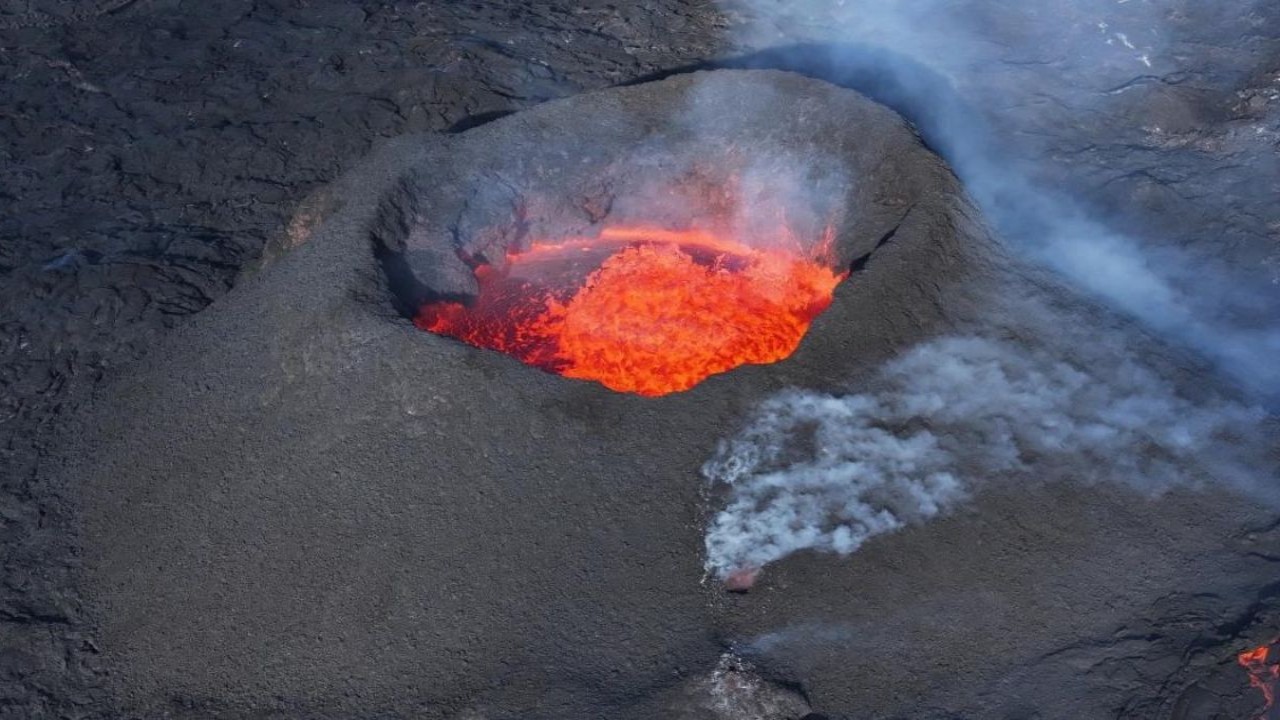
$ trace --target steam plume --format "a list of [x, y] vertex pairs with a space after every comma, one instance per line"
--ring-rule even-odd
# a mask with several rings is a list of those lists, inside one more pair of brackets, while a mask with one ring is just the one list
[[[1002, 113], [995, 121], [984, 108], [1052, 101], [1057, 113], [1082, 120], [1099, 109], [1108, 88], [1185, 71], [1172, 49], [1174, 28], [1167, 18], [1173, 13], [1192, 14], [1201, 23], [1245, 22], [1253, 3], [1162, 3], [1103, 0], [1029, 0], [1017, 3], [933, 0], [721, 0], [728, 9], [747, 14], [740, 41], [750, 48], [785, 46], [761, 63], [821, 68], [824, 76], [860, 89], [907, 114], [930, 143], [947, 157], [983, 210], [1015, 247], [1063, 275], [1084, 291], [1141, 320], [1152, 329], [1205, 355], [1252, 393], [1273, 402], [1280, 399], [1280, 333], [1274, 310], [1280, 285], [1266, 279], [1267, 268], [1224, 268], [1184, 252], [1114, 231], [1088, 213], [1077, 199], [1036, 184], [1041, 166], [1017, 163], [1000, 150], [1015, 136], [1021, 142], [1043, 130], [1028, 125], [1029, 113]], [[994, 90], [993, 67], [1001, 62], [1028, 69], [1002, 72]]]
[[1247, 489], [1252, 481], [1247, 468], [1230, 459], [1224, 442], [1251, 434], [1265, 412], [1221, 399], [1196, 404], [1179, 396], [1168, 382], [1131, 358], [1122, 357], [1100, 377], [1042, 351], [977, 337], [949, 337], [925, 343], [881, 369], [871, 392], [840, 396], [795, 390], [784, 392], [765, 402], [752, 422], [735, 438], [724, 443], [702, 470], [711, 481], [728, 487], [728, 504], [712, 521], [706, 537], [707, 569], [722, 577], [742, 568], [758, 567], [802, 549], [849, 554], [869, 539], [936, 516], [957, 505], [982, 484], [1036, 464], [1037, 478], [1121, 482], [1140, 492], [1157, 495], [1175, 486], [1194, 486], [1211, 479]]

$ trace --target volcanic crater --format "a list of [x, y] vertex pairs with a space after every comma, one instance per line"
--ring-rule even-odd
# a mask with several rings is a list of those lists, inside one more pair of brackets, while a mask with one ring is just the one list
[[[495, 201], [512, 216], [503, 223], [483, 225], [469, 216], [489, 209], [468, 203], [451, 233], [430, 232], [419, 208], [410, 219], [392, 224], [410, 229], [406, 237], [378, 236], [379, 247], [393, 292], [420, 328], [510, 355], [532, 366], [566, 376], [598, 381], [613, 390], [655, 396], [689, 389], [706, 378], [745, 364], [766, 364], [793, 354], [813, 320], [830, 305], [836, 285], [848, 275], [836, 242], [845, 199], [850, 184], [839, 171], [819, 177], [798, 158], [783, 155], [763, 163], [694, 137], [639, 151], [617, 148], [623, 157], [601, 167], [585, 161], [579, 169], [595, 186], [552, 189], [550, 196], [516, 188], [524, 184], [576, 183], [578, 176], [549, 183], [546, 178], [520, 178], [520, 169], [497, 171], [507, 195]], [[486, 176], [468, 192], [471, 199], [493, 184]], [[577, 199], [566, 207], [557, 197]], [[755, 145], [755, 137], [733, 139]]]
[[[410, 135], [390, 141], [326, 190], [328, 213], [310, 234], [164, 342], [69, 427], [58, 474], [83, 486], [83, 579], [110, 673], [106, 679], [112, 706], [140, 716], [192, 711], [215, 717], [289, 711], [314, 717], [565, 718], [797, 718], [809, 711], [892, 716], [911, 706], [1016, 718], [1032, 699], [1069, 695], [1116, 703], [1104, 679], [1065, 672], [1054, 651], [1080, 637], [1104, 637], [1188, 581], [1230, 597], [1220, 536], [1255, 517], [1225, 496], [1172, 495], [1156, 519], [1144, 517], [1121, 488], [999, 484], [975, 497], [975, 511], [909, 530], [846, 559], [804, 552], [772, 566], [749, 596], [725, 595], [702, 558], [709, 494], [697, 470], [764, 400], [783, 388], [838, 393], [904, 348], [945, 333], [979, 328], [1029, 344], [1054, 344], [1012, 308], [1038, 302], [1108, 338], [1125, 325], [1004, 255], [952, 173], [896, 113], [852, 91], [788, 72], [699, 72], [554, 101], [455, 135]], [[602, 285], [611, 261], [651, 252], [677, 272], [730, 283], [774, 255], [822, 279], [792, 314], [810, 326], [773, 351], [664, 388], [571, 371], [582, 361], [541, 335], [512, 352], [523, 326], [503, 325], [484, 343], [466, 329], [492, 306], [504, 322], [532, 306], [536, 323]], [[592, 322], [641, 319], [652, 329], [671, 320], [606, 304]], [[716, 295], [657, 303], [683, 311]], [[728, 288], [735, 309], [756, 309]], [[1026, 525], [1053, 506], [1053, 522]], [[728, 704], [717, 693], [748, 687]], [[1144, 580], [1114, 587], [1118, 574]]]
[[[853, 266], [865, 265], [874, 249], [866, 239], [889, 237], [908, 209], [898, 201], [878, 202], [873, 213], [862, 212], [890, 165], [876, 142], [842, 157], [820, 147], [840, 135], [821, 98], [778, 98], [731, 95], [719, 83], [691, 83], [679, 92], [680, 120], [610, 107], [595, 122], [576, 122], [569, 137], [553, 128], [534, 127], [536, 151], [481, 159], [454, 179], [434, 168], [414, 171], [384, 206], [375, 242], [398, 306], [421, 328], [513, 356], [527, 364], [566, 376], [598, 381], [613, 390], [652, 396], [687, 390], [708, 377], [745, 364], [768, 364], [790, 356]], [[763, 103], [776, 100], [795, 104], [779, 117], [759, 112]], [[854, 116], [849, 122], [883, 124], [886, 118]]]
[[[72, 435], [78, 451], [66, 467], [85, 485], [86, 579], [110, 650], [115, 698], [136, 712], [161, 712], [177, 697], [240, 697], [245, 709], [281, 696], [309, 712], [394, 712], [411, 695], [447, 716], [468, 707], [506, 708], [536, 687], [558, 702], [526, 717], [580, 717], [606, 707], [613, 718], [697, 712], [679, 676], [712, 672], [727, 649], [718, 629], [724, 601], [699, 580], [703, 487], [694, 470], [765, 395], [784, 386], [832, 387], [977, 307], [992, 287], [994, 247], [947, 169], [894, 113], [850, 91], [788, 73], [720, 70], [560, 100], [453, 136], [409, 136], [390, 143], [327, 190], [333, 209], [307, 240], [276, 259], [153, 355], [141, 373], [122, 379]], [[811, 330], [776, 362], [745, 365], [674, 393], [651, 398], [538, 371], [513, 358], [425, 332], [410, 321], [436, 302], [484, 302], [478, 267], [503, 267], [544, 238], [638, 241], [609, 233], [642, 226], [640, 248], [667, 233], [687, 233], [672, 254], [684, 270], [730, 272], [757, 253], [780, 253], [821, 274], [830, 300], [805, 301]], [[582, 267], [555, 262], [550, 273], [595, 274], [610, 260], [594, 256]], [[702, 254], [708, 234], [734, 238], [735, 252]], [[715, 107], [712, 121], [680, 124], [700, 107]], [[145, 438], [171, 449], [161, 456], [140, 451]], [[357, 698], [341, 689], [354, 681], [363, 689]]]

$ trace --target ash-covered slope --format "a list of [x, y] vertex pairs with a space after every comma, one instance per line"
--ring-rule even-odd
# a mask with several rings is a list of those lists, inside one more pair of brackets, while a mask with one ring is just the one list
[[[705, 488], [698, 469], [762, 401], [785, 387], [840, 392], [913, 343], [949, 332], [989, 332], [1020, 346], [1052, 345], [1062, 326], [1031, 328], [1018, 307], [1043, 298], [1055, 323], [1091, 317], [1099, 338], [1118, 336], [1123, 326], [1010, 269], [948, 171], [894, 114], [849, 91], [784, 73], [720, 71], [560, 100], [456, 136], [411, 136], [389, 143], [330, 189], [330, 215], [309, 239], [175, 333], [135, 371], [110, 383], [60, 447], [61, 483], [81, 489], [83, 592], [98, 623], [112, 711], [191, 717], [219, 716], [573, 718], [700, 717], [707, 693], [724, 692], [725, 652], [749, 653], [759, 673], [808, 697], [778, 700], [774, 717], [796, 717], [805, 703], [835, 717], [1021, 716], [1086, 717], [1143, 688], [1109, 686], [1097, 675], [1043, 673], [1012, 687], [1010, 678], [1067, 648], [1081, 648], [1182, 592], [1207, 605], [1200, 618], [1227, 616], [1263, 573], [1230, 538], [1265, 515], [1233, 493], [1182, 491], [1151, 503], [1120, 487], [1009, 483], [981, 492], [964, 513], [875, 541], [850, 559], [802, 554], [773, 565], [756, 591], [732, 598], [704, 579]], [[837, 255], [857, 269], [792, 358], [711, 378], [691, 391], [655, 399], [616, 394], [594, 384], [561, 378], [413, 328], [399, 307], [417, 290], [456, 291], [419, 250], [469, 242], [506, 222], [510, 198], [485, 194], [497, 179], [587, 209], [573, 194], [591, 169], [653, 142], [688, 153], [703, 143], [787, 151], [790, 156], [844, 166]], [[722, 106], [719, 121], [684, 124], [691, 98], [708, 92], [752, 108]]]

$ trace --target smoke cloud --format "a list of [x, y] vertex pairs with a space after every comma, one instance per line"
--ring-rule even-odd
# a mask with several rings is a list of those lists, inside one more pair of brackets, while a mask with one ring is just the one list
[[[1172, 17], [1203, 30], [1245, 24], [1256, 2], [1221, 3], [1090, 0], [1030, 0], [1018, 3], [966, 0], [720, 0], [738, 18], [739, 44], [764, 51], [741, 64], [799, 70], [854, 88], [900, 111], [954, 168], [972, 197], [1014, 251], [1053, 270], [1082, 292], [1136, 319], [1163, 338], [1202, 354], [1256, 402], [1273, 406], [1280, 398], [1280, 327], [1274, 311], [1278, 287], [1266, 267], [1231, 267], [1154, 235], [1119, 232], [1091, 212], [1089, 203], [1050, 181], [1048, 144], [1036, 139], [1107, 115], [1112, 98], [1187, 72]], [[885, 366], [861, 392], [840, 396], [792, 389], [767, 401], [739, 435], [723, 443], [702, 472], [728, 499], [706, 531], [707, 568], [721, 577], [804, 550], [849, 554], [870, 539], [942, 515], [1001, 478], [1120, 483], [1147, 495], [1214, 482], [1262, 496], [1257, 427], [1268, 415], [1257, 407], [1222, 399], [1189, 399], [1121, 343], [1102, 344], [1061, 317], [1050, 323], [1032, 313], [1029, 326], [1047, 326], [1091, 349], [1086, 360], [1078, 353], [980, 337], [949, 337], [925, 343]], [[1268, 175], [1258, 182], [1280, 182], [1279, 171]], [[1243, 26], [1218, 34], [1234, 38]]]
[[[1136, 318], [1165, 337], [1201, 352], [1248, 391], [1273, 403], [1280, 398], [1280, 330], [1274, 312], [1277, 290], [1266, 268], [1228, 268], [1175, 248], [1117, 232], [1091, 216], [1082, 202], [1060, 190], [1036, 184], [1042, 168], [1032, 138], [1045, 131], [1045, 115], [1086, 123], [1115, 92], [1187, 71], [1173, 46], [1172, 14], [1194, 17], [1202, 26], [1246, 22], [1251, 3], [1167, 3], [1102, 0], [1029, 0], [1017, 3], [926, 0], [722, 0], [727, 10], [742, 15], [740, 43], [753, 49], [786, 46], [758, 62], [762, 65], [818, 68], [828, 79], [855, 87], [908, 115], [931, 145], [945, 155], [985, 213], [1017, 250], [1061, 274], [1083, 291]], [[1003, 149], [1014, 140], [1030, 148], [1014, 159]], [[1040, 105], [1049, 111], [1006, 110]]]
[[883, 367], [867, 392], [840, 396], [797, 390], [786, 391], [766, 401], [740, 435], [723, 443], [702, 471], [709, 480], [728, 489], [727, 506], [713, 518], [706, 536], [707, 570], [723, 578], [737, 569], [756, 568], [803, 549], [849, 555], [873, 537], [933, 518], [952, 509], [988, 482], [1035, 468], [1036, 479], [1121, 483], [1150, 496], [1211, 481], [1249, 490], [1254, 482], [1236, 442], [1253, 435], [1265, 412], [1223, 399], [1194, 402], [1180, 397], [1168, 381], [1129, 356], [1115, 358], [1102, 377], [1044, 351], [979, 337], [949, 337], [925, 343]]

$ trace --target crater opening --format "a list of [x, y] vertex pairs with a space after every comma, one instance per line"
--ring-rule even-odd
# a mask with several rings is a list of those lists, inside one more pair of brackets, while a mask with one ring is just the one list
[[469, 302], [442, 300], [423, 304], [414, 321], [420, 328], [513, 356], [526, 364], [568, 377], [596, 381], [613, 390], [657, 397], [691, 388], [709, 377], [746, 364], [770, 364], [792, 355], [815, 318], [830, 305], [836, 285], [848, 274], [834, 270], [821, 257], [830, 253], [830, 231], [806, 254], [803, 241], [787, 233], [778, 237], [745, 239], [698, 228], [675, 230], [645, 225], [607, 225], [592, 236], [533, 242], [523, 249], [508, 252], [501, 263], [478, 261], [472, 266], [480, 292]]
[[[423, 330], [508, 355], [543, 371], [601, 384], [614, 391], [652, 397], [689, 390], [710, 377], [744, 365], [772, 364], [795, 354], [815, 319], [834, 302], [836, 288], [909, 213], [916, 180], [903, 172], [901, 146], [846, 133], [849, 123], [865, 128], [896, 127], [896, 118], [875, 105], [842, 103], [834, 86], [805, 83], [806, 92], [782, 103], [784, 91], [756, 78], [803, 82], [790, 76], [728, 74], [750, 86], [683, 78], [659, 102], [644, 99], [659, 88], [641, 88], [624, 104], [609, 103], [566, 124], [533, 123], [519, 116], [495, 122], [488, 130], [512, 143], [472, 148], [464, 158], [442, 153], [419, 163], [386, 195], [372, 227], [374, 244], [397, 309]], [[915, 147], [913, 135], [899, 138]]]

